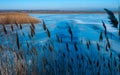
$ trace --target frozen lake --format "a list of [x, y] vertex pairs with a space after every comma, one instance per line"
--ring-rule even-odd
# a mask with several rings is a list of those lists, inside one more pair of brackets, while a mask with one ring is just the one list
[[[14, 29], [12, 32], [11, 25], [7, 25], [5, 26], [8, 33], [6, 36], [4, 32], [3, 31], [3, 26], [0, 26], [0, 50], [1, 48], [0, 56], [0, 60], [7, 64], [3, 65], [2, 66], [2, 62], [0, 62], [0, 69], [5, 67], [9, 67], [7, 63], [12, 66], [9, 70], [10, 72], [14, 72], [13, 68], [18, 67], [22, 64], [23, 67], [24, 65], [24, 69], [21, 70], [23, 71], [27, 71], [27, 73], [31, 75], [32, 72], [38, 74], [38, 75], [42, 74], [47, 75], [79, 75], [77, 74], [84, 75], [100, 75], [110, 75], [108, 74], [118, 75], [120, 74], [118, 70], [120, 67], [119, 58], [120, 60], [119, 52], [120, 54], [120, 39], [118, 35], [118, 29], [112, 27], [112, 26], [108, 21], [108, 15], [106, 14], [28, 14], [42, 21], [38, 24], [33, 25], [33, 29], [35, 25], [35, 29], [33, 31], [34, 34], [32, 38], [31, 35], [31, 31], [30, 26], [32, 26], [31, 24], [27, 25], [29, 24], [22, 25], [22, 29], [21, 30], [19, 26], [13, 25]], [[105, 24], [107, 29], [107, 34], [104, 33], [105, 29], [104, 29], [102, 21], [104, 21]], [[16, 36], [16, 31], [18, 34], [18, 39]], [[44, 25], [46, 26], [46, 29], [44, 29]], [[5, 60], [3, 59], [8, 59], [9, 61]], [[14, 64], [18, 64], [15, 67]], [[1, 47], [3, 47], [3, 51], [2, 49]], [[116, 16], [117, 18], [117, 13]], [[19, 46], [20, 48], [17, 47]], [[44, 19], [44, 23], [43, 22]]]

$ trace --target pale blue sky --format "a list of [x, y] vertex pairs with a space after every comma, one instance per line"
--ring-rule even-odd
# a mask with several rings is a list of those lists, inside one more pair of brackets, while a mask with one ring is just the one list
[[92, 9], [96, 9], [100, 8], [101, 9], [105, 8], [109, 8], [113, 9], [118, 7], [118, 0], [0, 0], [0, 9], [45, 9], [43, 10], [48, 9], [50, 9], [55, 10], [53, 9], [66, 10], [74, 10], [78, 9], [76, 10]]

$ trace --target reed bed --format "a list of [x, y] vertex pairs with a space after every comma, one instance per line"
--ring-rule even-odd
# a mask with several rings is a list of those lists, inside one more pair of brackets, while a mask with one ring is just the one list
[[35, 23], [39, 23], [40, 21], [35, 18], [31, 17], [26, 13], [0, 13], [0, 24], [16, 24], [14, 23], [22, 24], [26, 24]]

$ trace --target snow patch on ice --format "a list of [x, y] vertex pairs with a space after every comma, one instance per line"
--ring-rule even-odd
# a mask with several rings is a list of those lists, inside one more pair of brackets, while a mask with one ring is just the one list
[[74, 21], [79, 24], [80, 22], [80, 24], [83, 23], [85, 23], [81, 20], [75, 19]]

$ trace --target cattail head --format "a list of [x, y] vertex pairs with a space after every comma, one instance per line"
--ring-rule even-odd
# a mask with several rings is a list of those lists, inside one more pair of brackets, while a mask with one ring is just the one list
[[108, 68], [111, 72], [110, 63], [110, 62], [108, 62]]
[[0, 47], [0, 51], [3, 50], [3, 46], [1, 44]]
[[90, 47], [90, 46], [88, 42], [86, 44], [88, 50]]
[[24, 31], [23, 33], [22, 31], [22, 35], [25, 37]]
[[107, 29], [105, 24], [102, 20], [102, 25], [103, 25], [105, 32], [104, 30], [105, 37], [107, 34]]
[[89, 64], [92, 65], [92, 62], [90, 58], [88, 58]]
[[73, 34], [70, 26], [68, 26], [68, 31], [71, 37], [71, 42], [73, 38]]
[[102, 32], [101, 32], [99, 37], [99, 41], [102, 41], [103, 39]]
[[29, 33], [28, 35], [29, 39], [31, 39], [31, 35]]
[[66, 56], [64, 52], [63, 55], [64, 59]]
[[26, 44], [29, 50], [29, 44], [26, 40]]
[[48, 49], [52, 52], [54, 51], [54, 49], [49, 43]]
[[75, 50], [78, 51], [77, 43], [75, 41], [74, 46]]
[[37, 55], [37, 52], [35, 47], [33, 45], [32, 47], [32, 51], [35, 56]]
[[31, 22], [31, 25], [34, 30], [35, 28], [35, 27], [34, 23]]
[[98, 43], [97, 44], [97, 50], [100, 51], [100, 47]]
[[3, 23], [3, 30], [6, 35], [7, 33], [7, 31], [5, 25]]
[[91, 45], [91, 41], [89, 40], [88, 39], [88, 44]]
[[13, 26], [11, 23], [11, 30], [14, 31]]
[[58, 42], [62, 42], [61, 41], [60, 37], [56, 34], [56, 38]]
[[117, 66], [117, 62], [114, 56], [114, 66], [116, 67]]
[[45, 23], [43, 19], [43, 29], [46, 30], [47, 28]]
[[99, 61], [97, 61], [96, 66], [99, 67]]
[[107, 39], [106, 37], [107, 43], [108, 48], [112, 48], [111, 47], [108, 37]]
[[30, 25], [31, 34], [32, 38], [35, 34], [35, 29], [31, 26]]
[[118, 57], [120, 61], [120, 54], [118, 54]]
[[20, 28], [22, 31], [22, 25], [20, 23]]
[[49, 30], [47, 28], [46, 30], [47, 34], [50, 39], [50, 37], [51, 35]]
[[19, 53], [21, 59], [24, 59], [23, 53]]
[[112, 58], [113, 53], [110, 51], [110, 58]]
[[16, 35], [16, 43], [19, 50], [20, 48], [19, 41], [19, 37], [17, 32]]
[[105, 50], [108, 51], [108, 47], [107, 44]]
[[18, 27], [18, 23], [15, 21], [16, 26]]
[[66, 48], [69, 53], [70, 49], [69, 51], [69, 45], [70, 44], [66, 43]]

